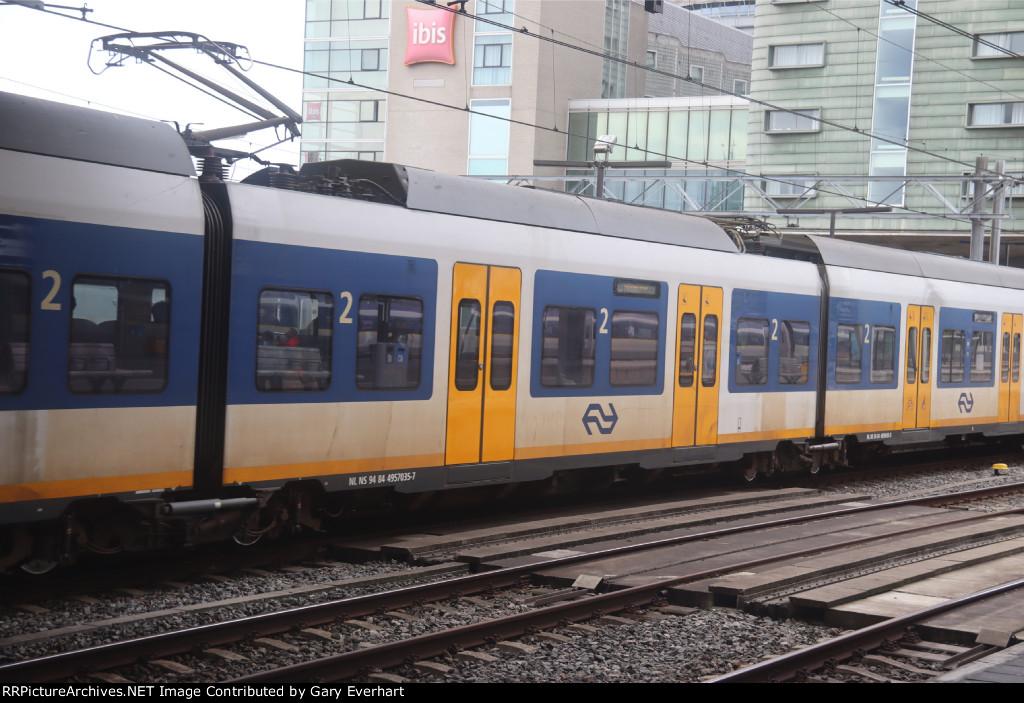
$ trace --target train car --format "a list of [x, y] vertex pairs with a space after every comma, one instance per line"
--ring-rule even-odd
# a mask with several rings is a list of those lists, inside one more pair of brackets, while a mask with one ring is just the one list
[[274, 167], [238, 183], [224, 182], [217, 160], [208, 158], [198, 178], [182, 139], [165, 125], [0, 94], [0, 292], [0, 451], [10, 459], [0, 466], [0, 568], [42, 572], [84, 550], [102, 553], [231, 538], [243, 544], [301, 528], [318, 528], [334, 515], [410, 504], [443, 491], [486, 501], [518, 485], [559, 490], [654, 474], [729, 467], [745, 476], [840, 466], [898, 444], [925, 444], [1021, 433], [1019, 371], [1023, 276], [1015, 270], [818, 238], [791, 238], [758, 254], [746, 253], [743, 238], [707, 219], [371, 162], [308, 163], [297, 175]]

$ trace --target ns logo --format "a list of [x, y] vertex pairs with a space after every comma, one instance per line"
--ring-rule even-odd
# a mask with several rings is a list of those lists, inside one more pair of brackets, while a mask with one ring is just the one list
[[974, 403], [973, 394], [964, 392], [960, 394], [958, 402], [958, 408], [962, 414], [968, 414], [972, 411]]

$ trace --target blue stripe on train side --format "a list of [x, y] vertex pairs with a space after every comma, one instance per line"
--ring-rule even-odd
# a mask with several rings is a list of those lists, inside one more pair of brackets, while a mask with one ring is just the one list
[[[232, 286], [228, 404], [357, 402], [380, 401], [425, 400], [432, 396], [433, 380], [438, 266], [435, 260], [412, 257], [357, 252], [242, 240], [234, 242], [234, 268]], [[323, 390], [293, 390], [261, 391], [256, 388], [256, 359], [258, 344], [258, 305], [261, 291], [268, 288], [330, 292], [334, 302], [331, 354], [331, 375], [329, 385]], [[356, 387], [356, 361], [359, 301], [363, 294], [415, 297], [423, 302], [423, 333], [420, 384], [413, 390], [362, 390]], [[346, 316], [351, 322], [340, 322], [350, 301]]]
[[[666, 345], [667, 309], [667, 284], [663, 282], [649, 282], [658, 285], [658, 297], [654, 298], [615, 294], [615, 282], [633, 280], [628, 277], [617, 277], [538, 270], [535, 276], [533, 320], [533, 334], [530, 370], [531, 396], [536, 397], [573, 397], [659, 395], [663, 392]], [[541, 384], [542, 354], [544, 338], [544, 309], [549, 306], [573, 307], [592, 309], [596, 315], [595, 328], [594, 380], [592, 385], [576, 387], [546, 387]], [[610, 384], [611, 316], [617, 311], [640, 311], [657, 313], [659, 322], [657, 346], [657, 373], [655, 382], [649, 386], [614, 386]]]
[[[51, 409], [177, 406], [195, 405], [196, 393], [203, 236], [99, 225], [0, 215], [0, 267], [26, 271], [31, 278], [31, 305], [26, 389], [18, 395], [0, 395], [0, 411]], [[67, 360], [72, 311], [72, 288], [77, 275], [154, 278], [166, 281], [171, 291], [168, 380], [165, 389], [160, 393], [118, 394], [74, 394], [67, 387]], [[46, 272], [56, 272], [58, 279]]]
[[[939, 388], [968, 388], [993, 387], [995, 383], [1000, 333], [998, 322], [999, 316], [993, 311], [941, 307], [939, 311], [935, 334], [932, 343], [937, 352], [934, 356], [936, 364], [932, 371]], [[989, 333], [987, 368], [977, 346], [983, 340], [983, 333]], [[963, 348], [957, 351], [957, 340], [952, 334], [956, 331], [963, 331], [964, 337], [960, 344]], [[963, 368], [956, 368], [954, 360], [962, 354]], [[946, 332], [951, 333], [947, 339]]]
[[[734, 289], [732, 296], [730, 327], [730, 347], [723, 363], [729, 368], [728, 379], [728, 389], [730, 393], [753, 393], [814, 391], [817, 387], [819, 348], [819, 323], [820, 299], [816, 296], [768, 291]], [[750, 318], [767, 321], [769, 340], [768, 344], [769, 358], [767, 374], [761, 384], [739, 385], [736, 378], [742, 363], [737, 332], [739, 318]], [[808, 357], [806, 375], [801, 371], [800, 376], [806, 376], [806, 383], [780, 383], [781, 326], [787, 322], [800, 322], [809, 324]]]
[[[901, 304], [893, 302], [875, 301], [834, 297], [830, 299], [827, 383], [827, 390], [873, 390], [898, 387], [900, 376], [899, 362], [901, 351]], [[837, 333], [840, 325], [851, 326], [857, 330], [857, 342], [861, 352], [859, 381], [838, 383], [836, 374], [837, 354]], [[873, 329], [877, 327], [893, 328], [894, 334], [892, 356], [893, 362], [892, 379], [888, 381], [871, 382]]]

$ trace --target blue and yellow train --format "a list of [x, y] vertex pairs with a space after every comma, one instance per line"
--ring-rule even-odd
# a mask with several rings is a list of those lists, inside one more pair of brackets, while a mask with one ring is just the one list
[[42, 571], [82, 550], [105, 552], [233, 537], [241, 543], [405, 496], [466, 487], [504, 487], [536, 481], [585, 484], [617, 471], [637, 474], [739, 464], [748, 477], [775, 471], [816, 470], [891, 446], [1021, 434], [1020, 355], [1024, 270], [810, 237], [772, 257], [743, 252], [743, 240], [707, 219], [367, 162], [310, 163], [298, 174], [262, 172], [242, 183], [224, 182], [215, 168], [199, 177], [182, 138], [166, 125], [5, 94], [0, 104], [0, 567]]

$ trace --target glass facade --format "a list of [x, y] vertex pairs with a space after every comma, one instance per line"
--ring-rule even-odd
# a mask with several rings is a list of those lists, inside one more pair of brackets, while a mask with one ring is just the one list
[[315, 74], [304, 77], [302, 161], [307, 162], [347, 158], [382, 161], [384, 149], [386, 102], [385, 95], [371, 88], [386, 88], [389, 46], [390, 2], [386, 0], [306, 0], [306, 35], [304, 69]]
[[[570, 111], [567, 159], [579, 161], [590, 161], [594, 159], [593, 146], [597, 136], [611, 134], [619, 138], [608, 159], [614, 161], [666, 160], [672, 162], [697, 162], [673, 164], [669, 170], [614, 170], [613, 174], [634, 177], [650, 176], [664, 179], [657, 182], [638, 179], [625, 181], [610, 179], [605, 182], [606, 196], [674, 210], [696, 210], [705, 207], [716, 211], [742, 210], [743, 186], [730, 179], [730, 167], [741, 171], [746, 158], [748, 123], [748, 104], [716, 105], [698, 104], [682, 98], [679, 105], [645, 111], [595, 107], [587, 111]], [[677, 180], [673, 185], [671, 176], [705, 176], [707, 180]]]
[[[629, 7], [629, 0], [605, 0], [605, 24], [604, 47], [605, 52], [627, 59]], [[626, 66], [622, 62], [603, 60], [602, 76], [602, 98], [620, 98], [625, 97], [626, 84]]]
[[[916, 15], [880, 0], [879, 37], [876, 61], [872, 134], [885, 139], [872, 138], [869, 165], [869, 176], [905, 176], [907, 172], [907, 143], [910, 114], [910, 104], [912, 88], [913, 54], [916, 31]], [[868, 183], [868, 200], [878, 204], [903, 205], [904, 194], [901, 180], [876, 180]], [[916, 10], [916, 0], [906, 0], [906, 7]]]

